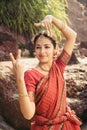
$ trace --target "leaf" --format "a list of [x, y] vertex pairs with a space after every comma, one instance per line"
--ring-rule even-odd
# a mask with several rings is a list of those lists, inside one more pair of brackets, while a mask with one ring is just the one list
[[[58, 18], [62, 20], [66, 23], [70, 23], [69, 19], [68, 18], [68, 14], [67, 16], [66, 9], [68, 8], [68, 4], [67, 0], [42, 0], [44, 1], [40, 0], [0, 0], [0, 24], [3, 24], [8, 27], [12, 30], [13, 30], [19, 33], [24, 33], [29, 32], [29, 34], [33, 34], [31, 36], [35, 34], [38, 31], [42, 30], [42, 28], [37, 29], [34, 25], [35, 22], [38, 22], [42, 20], [45, 16], [45, 15], [50, 14], [51, 14]], [[61, 35], [59, 31], [53, 28], [53, 32], [56, 32], [59, 38], [60, 36], [61, 38]]]

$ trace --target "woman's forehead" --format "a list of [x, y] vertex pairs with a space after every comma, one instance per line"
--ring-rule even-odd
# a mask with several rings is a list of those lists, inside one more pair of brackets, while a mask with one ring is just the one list
[[50, 40], [51, 39], [49, 39], [45, 37], [41, 37], [43, 36], [39, 37], [37, 41], [36, 40], [36, 45], [39, 44], [52, 44]]

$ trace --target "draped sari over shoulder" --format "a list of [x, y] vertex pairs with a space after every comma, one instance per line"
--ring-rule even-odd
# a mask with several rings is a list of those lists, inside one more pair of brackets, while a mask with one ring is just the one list
[[36, 111], [35, 115], [31, 124], [31, 130], [80, 130], [80, 122], [75, 115], [75, 112], [70, 109], [70, 108], [66, 106], [66, 86], [65, 81], [61, 72], [55, 61], [53, 61], [51, 69], [49, 75], [43, 77], [37, 86], [35, 91], [35, 95]]
[[74, 112], [69, 109], [71, 108], [66, 108], [66, 95], [65, 82], [61, 73], [57, 65], [56, 65], [54, 61], [51, 70], [49, 76], [44, 77], [40, 82], [37, 87], [36, 94], [36, 113], [34, 117], [34, 120], [32, 126], [32, 130], [80, 130], [79, 126], [80, 124], [79, 120], [75, 117], [75, 113]]

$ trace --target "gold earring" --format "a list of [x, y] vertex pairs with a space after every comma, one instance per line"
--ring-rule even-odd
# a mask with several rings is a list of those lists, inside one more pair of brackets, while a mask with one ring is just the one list
[[58, 54], [56, 51], [53, 56], [54, 61], [57, 57], [58, 55]]

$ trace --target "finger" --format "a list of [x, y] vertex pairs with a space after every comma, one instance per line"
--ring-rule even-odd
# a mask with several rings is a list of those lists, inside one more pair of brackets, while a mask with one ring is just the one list
[[10, 58], [11, 62], [12, 60], [12, 63], [15, 63], [15, 59], [12, 53], [9, 54]]
[[34, 23], [35, 26], [38, 27], [42, 26], [42, 23]]
[[51, 31], [50, 24], [48, 22], [45, 22], [44, 26], [45, 25], [46, 32], [49, 37], [51, 35]]
[[21, 50], [19, 48], [18, 53], [16, 59], [17, 60], [19, 60], [21, 57]]
[[52, 24], [50, 22], [48, 25], [48, 35], [51, 36], [52, 34]]

